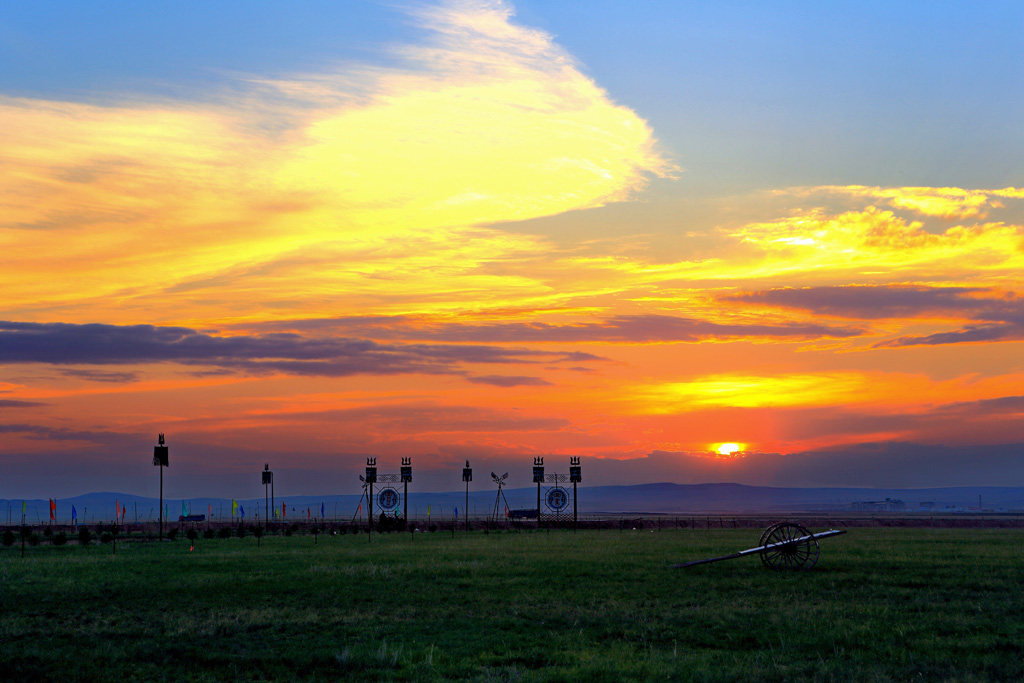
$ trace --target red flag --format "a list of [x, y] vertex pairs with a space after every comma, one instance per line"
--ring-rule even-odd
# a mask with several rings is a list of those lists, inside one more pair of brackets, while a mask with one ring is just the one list
[[115, 503], [116, 505], [116, 515], [115, 519], [122, 517], [121, 512], [121, 507], [118, 500], [117, 499]]
[[307, 507], [307, 518], [311, 518], [311, 514], [310, 509], [311, 508]]
[[506, 518], [509, 517], [509, 510], [506, 505], [505, 510], [505, 514]]
[[126, 514], [126, 506], [122, 506], [121, 509], [121, 517], [122, 523]]
[[285, 518], [286, 516], [286, 504], [283, 503], [282, 506], [282, 518]]
[[55, 520], [56, 503], [53, 499], [49, 499], [50, 519]]

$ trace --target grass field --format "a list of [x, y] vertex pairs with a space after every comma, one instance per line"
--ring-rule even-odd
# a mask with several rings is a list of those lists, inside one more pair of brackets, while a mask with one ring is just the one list
[[430, 681], [453, 680], [494, 681], [1020, 681], [1024, 676], [1024, 529], [861, 529], [823, 542], [819, 566], [807, 573], [766, 571], [756, 557], [678, 570], [669, 563], [723, 554], [755, 545], [760, 531], [749, 529], [714, 530], [460, 533], [410, 534], [322, 536], [265, 537], [259, 549], [255, 538], [199, 540], [191, 553], [188, 541], [118, 543], [116, 557], [109, 545], [28, 548], [23, 560], [17, 546], [0, 550], [0, 679], [24, 681]]

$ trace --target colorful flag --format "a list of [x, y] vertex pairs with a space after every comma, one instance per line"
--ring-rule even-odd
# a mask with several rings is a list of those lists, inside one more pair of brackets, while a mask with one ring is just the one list
[[186, 516], [188, 515], [188, 511], [186, 505], [186, 503], [183, 499], [182, 504], [182, 516]]
[[56, 505], [54, 499], [49, 499], [49, 505], [50, 519], [55, 521]]
[[165, 519], [169, 518], [169, 510], [168, 503], [164, 503], [164, 517]]
[[239, 508], [240, 515], [243, 520], [245, 515], [244, 509], [245, 508], [240, 505]]
[[71, 513], [72, 520], [77, 520], [77, 511], [74, 505], [72, 505], [72, 515]]
[[455, 507], [454, 512], [454, 516], [457, 521], [458, 518], [458, 509], [459, 508]]
[[509, 510], [507, 506], [505, 508], [505, 517], [508, 518], [509, 516]]
[[208, 504], [208, 517], [212, 518], [212, 503], [210, 504]]
[[116, 514], [115, 515], [115, 520], [120, 518], [121, 516], [121, 507], [119, 503], [119, 500], [116, 500], [115, 503]]
[[282, 506], [281, 518], [284, 519], [286, 516], [286, 504], [283, 503]]
[[428, 523], [430, 518], [431, 512], [431, 507], [432, 506], [428, 505]]
[[124, 518], [126, 514], [126, 506], [122, 506], [121, 509], [121, 520], [123, 523]]
[[236, 500], [232, 499], [232, 503], [231, 512], [232, 516], [235, 516], [237, 508], [238, 508], [238, 504]]
[[307, 507], [307, 518], [310, 519], [311, 517], [311, 512], [309, 507]]
[[361, 501], [358, 506], [357, 513], [357, 515], [361, 515]]
[[22, 511], [23, 516], [26, 512], [26, 503], [23, 499], [22, 510]]
[[323, 519], [325, 516], [324, 504], [322, 502], [321, 507], [321, 518]]

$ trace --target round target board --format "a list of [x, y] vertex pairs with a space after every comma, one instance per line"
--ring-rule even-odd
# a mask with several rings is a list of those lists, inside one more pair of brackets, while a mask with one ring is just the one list
[[389, 511], [393, 510], [398, 506], [400, 499], [398, 492], [394, 489], [389, 487], [381, 490], [377, 497], [378, 506], [385, 511]]
[[569, 505], [569, 496], [567, 491], [561, 487], [556, 487], [548, 490], [546, 497], [546, 504], [548, 508], [556, 512], [564, 510]]

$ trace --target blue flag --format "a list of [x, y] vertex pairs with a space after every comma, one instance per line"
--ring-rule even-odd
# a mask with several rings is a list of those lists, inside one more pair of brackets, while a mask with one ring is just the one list
[[458, 509], [459, 508], [455, 507], [454, 512], [455, 519], [459, 518], [458, 517]]
[[240, 506], [239, 507], [239, 511], [242, 519], [244, 519], [245, 514], [244, 509], [244, 507]]
[[71, 516], [73, 520], [77, 520], [77, 513], [76, 509], [74, 505], [72, 505], [72, 514]]
[[321, 507], [321, 515], [322, 519], [324, 518], [325, 514], [324, 508], [324, 504], [322, 502]]

